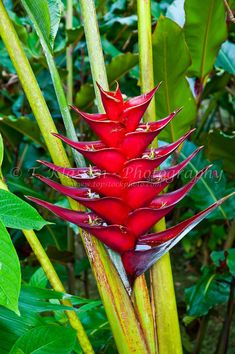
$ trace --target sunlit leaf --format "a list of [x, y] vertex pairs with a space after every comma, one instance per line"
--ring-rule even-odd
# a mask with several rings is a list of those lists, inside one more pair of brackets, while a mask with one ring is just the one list
[[20, 287], [21, 277], [19, 260], [16, 252], [12, 243], [10, 236], [0, 220], [0, 305], [1, 305], [19, 314], [18, 306], [18, 302]]
[[0, 219], [6, 227], [9, 227], [19, 229], [31, 229], [40, 230], [44, 226], [50, 222], [45, 221], [33, 207], [19, 198], [13, 194], [9, 192], [4, 190], [0, 190]]
[[49, 325], [45, 326], [37, 327], [27, 332], [21, 337], [17, 341], [14, 345], [9, 354], [17, 354], [21, 351], [25, 354], [37, 353], [38, 354], [54, 354], [55, 352], [58, 354], [69, 354], [72, 350], [75, 343], [76, 336], [76, 332], [72, 329], [58, 326], [54, 325]]
[[28, 14], [32, 22], [39, 37], [43, 47], [47, 46], [47, 49], [52, 50], [62, 14], [63, 6], [62, 2], [59, 0], [22, 0], [22, 3]]

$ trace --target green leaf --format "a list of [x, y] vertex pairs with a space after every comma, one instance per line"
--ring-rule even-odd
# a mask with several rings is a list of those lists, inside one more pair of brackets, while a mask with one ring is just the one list
[[[111, 63], [106, 66], [107, 73], [109, 85], [112, 86], [116, 80], [118, 80], [127, 73], [138, 64], [138, 55], [130, 53], [122, 54], [116, 56], [112, 59]], [[92, 85], [87, 83], [83, 85], [77, 94], [75, 100], [76, 105], [80, 107], [81, 109], [85, 110], [94, 101], [95, 97], [94, 89]]]
[[41, 133], [39, 128], [35, 121], [32, 120], [27, 117], [21, 117], [17, 118], [12, 116], [5, 116], [0, 120], [0, 124], [3, 124], [12, 128], [31, 139], [32, 140], [45, 148], [45, 144], [42, 140]]
[[20, 198], [9, 192], [4, 190], [0, 190], [0, 219], [6, 227], [9, 227], [19, 229], [25, 229], [29, 230], [31, 229], [40, 230], [44, 226], [51, 223], [44, 220], [39, 214], [32, 206], [20, 199]]
[[226, 261], [229, 271], [231, 274], [231, 275], [235, 276], [235, 248], [231, 248], [223, 251], [215, 251], [211, 253], [211, 258], [214, 263], [217, 267], [220, 267], [222, 262]]
[[206, 154], [208, 158], [210, 161], [221, 160], [223, 165], [223, 169], [233, 175], [235, 174], [234, 156], [235, 146], [235, 136], [233, 135], [227, 135], [220, 131], [216, 130], [212, 131], [211, 130], [207, 136], [206, 134]]
[[162, 84], [155, 96], [156, 97], [157, 117], [162, 118], [166, 116], [178, 108], [183, 107], [183, 110], [177, 115], [160, 136], [161, 140], [174, 141], [188, 131], [196, 115], [196, 104], [188, 83], [185, 77], [187, 69], [190, 65], [190, 57], [188, 49], [184, 39], [183, 30], [174, 22], [167, 18], [161, 17], [159, 20], [153, 35], [153, 54], [154, 76], [155, 85], [162, 81]]
[[227, 41], [222, 44], [222, 45], [217, 58], [216, 61], [215, 66], [221, 68], [230, 73], [234, 75], [235, 73], [235, 44], [231, 42]]
[[27, 332], [21, 337], [17, 341], [14, 345], [9, 354], [18, 354], [20, 350], [25, 354], [30, 354], [34, 353], [41, 354], [55, 354], [53, 353], [62, 354], [70, 354], [75, 344], [76, 336], [76, 332], [70, 328], [66, 328], [54, 325], [43, 326], [37, 327]]
[[[62, 1], [60, 0], [47, 0], [49, 9], [50, 17], [50, 43], [53, 49], [54, 42], [59, 28], [59, 26], [62, 15], [64, 7]], [[39, 0], [35, 0], [37, 1]]]
[[32, 276], [31, 276], [29, 284], [34, 287], [36, 287], [45, 288], [48, 282], [48, 281], [47, 277], [43, 269], [40, 266], [40, 268], [36, 270]]
[[208, 268], [204, 268], [203, 273], [195, 285], [185, 290], [185, 295], [187, 306], [187, 312], [189, 316], [199, 317], [207, 314], [210, 309], [217, 305], [222, 304], [227, 302], [229, 295], [230, 287], [229, 282], [231, 275], [229, 278], [224, 276], [215, 274], [212, 269]]
[[126, 74], [134, 67], [138, 64], [138, 55], [136, 54], [131, 53], [127, 53], [125, 54], [121, 54], [114, 57], [110, 63], [106, 67], [109, 85], [111, 86], [123, 76]]
[[20, 289], [21, 277], [19, 260], [16, 252], [11, 240], [10, 236], [0, 220], [0, 305], [1, 305], [19, 314], [18, 305], [18, 301]]
[[59, 0], [21, 0], [23, 5], [31, 20], [39, 37], [43, 47], [47, 46], [50, 51], [52, 50], [62, 14], [63, 8], [63, 3]]
[[[227, 181], [223, 171], [218, 165], [214, 164], [200, 179], [194, 187], [189, 193], [189, 197], [192, 198], [194, 207], [196, 207], [201, 210], [205, 209], [209, 205], [214, 203], [231, 192], [227, 187]], [[181, 177], [185, 183], [186, 183], [197, 174], [200, 170], [209, 165], [209, 162], [203, 155], [201, 151], [193, 160], [189, 162], [189, 163], [181, 174]], [[226, 219], [224, 220], [230, 219], [234, 217], [234, 197], [232, 197], [222, 205], [219, 206], [215, 211], [209, 218]], [[184, 144], [179, 156], [181, 161], [188, 157], [196, 148], [194, 144], [188, 141], [187, 140]]]
[[225, 260], [225, 252], [224, 250], [222, 251], [213, 251], [210, 256], [213, 262], [216, 266], [216, 267], [220, 267], [221, 266], [221, 262], [224, 262]]
[[220, 0], [203, 0], [203, 7], [201, 2], [197, 0], [185, 0], [185, 10], [186, 20], [184, 28], [185, 38], [191, 53], [192, 60], [192, 64], [189, 69], [189, 75], [204, 79], [207, 74], [212, 70], [221, 44], [226, 40], [227, 36], [226, 18], [225, 11], [224, 2]]

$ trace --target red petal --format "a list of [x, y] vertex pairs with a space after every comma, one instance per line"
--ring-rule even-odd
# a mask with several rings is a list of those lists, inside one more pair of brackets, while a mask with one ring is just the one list
[[74, 108], [83, 118], [90, 127], [102, 141], [103, 142], [107, 145], [111, 147], [113, 147], [117, 146], [121, 143], [124, 138], [125, 132], [126, 132], [125, 127], [124, 125], [119, 123], [119, 122], [107, 120], [103, 120], [99, 119], [99, 120], [94, 119], [94, 116], [101, 116], [105, 117], [108, 115], [96, 114], [94, 115], [82, 112], [77, 108]]
[[158, 88], [159, 88], [160, 84], [159, 85], [149, 92], [147, 93], [131, 99], [124, 103], [124, 110], [123, 115], [128, 132], [133, 131], [137, 128], [140, 121], [145, 112], [149, 105], [151, 100]]
[[208, 166], [200, 171], [195, 178], [192, 179], [188, 184], [181, 188], [173, 192], [162, 195], [153, 200], [149, 207], [145, 208], [138, 209], [132, 212], [128, 217], [127, 228], [133, 233], [138, 236], [139, 236], [145, 233], [156, 223], [163, 217], [169, 213], [180, 200], [184, 198], [184, 197], [193, 187], [203, 174], [207, 171], [210, 166]]
[[153, 170], [159, 166], [172, 152], [176, 150], [179, 146], [194, 130], [193, 129], [175, 142], [171, 144], [166, 145], [154, 150], [156, 158], [151, 159], [147, 158], [140, 158], [131, 160], [126, 163], [122, 172], [122, 177], [126, 180], [130, 182], [136, 182], [134, 181], [144, 180], [151, 177]]
[[126, 135], [123, 142], [120, 147], [124, 154], [130, 159], [135, 158], [141, 155], [165, 126], [171, 121], [178, 111], [172, 113], [172, 114], [165, 118], [156, 122], [152, 122], [148, 124], [149, 128], [147, 131], [147, 124], [139, 126], [144, 129], [142, 130], [144, 131], [138, 131], [138, 130], [134, 132], [126, 134]]
[[106, 173], [108, 174], [102, 174], [96, 177], [92, 178], [76, 178], [77, 181], [84, 185], [88, 187], [93, 191], [99, 194], [112, 197], [119, 197], [122, 193], [123, 185], [122, 187], [122, 182], [119, 176], [117, 175], [110, 174]]
[[167, 157], [168, 156], [155, 159], [140, 158], [129, 161], [126, 163], [122, 172], [122, 178], [123, 178], [130, 183], [132, 183], [136, 181], [140, 181], [146, 180], [146, 179], [151, 177], [153, 170], [159, 166]]
[[153, 264], [173, 247], [189, 232], [201, 221], [218, 206], [228, 198], [226, 197], [220, 200], [209, 207], [205, 210], [201, 212], [189, 219], [165, 231], [156, 234], [148, 235], [142, 238], [138, 241], [137, 246], [135, 251], [129, 251], [123, 254], [122, 259], [126, 271], [130, 276], [135, 277], [139, 276], [152, 266]]
[[129, 233], [126, 228], [117, 225], [105, 226], [95, 226], [89, 225], [89, 217], [94, 221], [96, 219], [96, 215], [93, 213], [84, 213], [63, 208], [41, 200], [31, 197], [27, 197], [32, 201], [46, 208], [51, 211], [58, 216], [68, 221], [76, 224], [99, 239], [109, 247], [114, 250], [120, 253], [133, 249], [135, 244], [135, 240], [134, 236]]
[[159, 193], [168, 185], [167, 181], [166, 181], [162, 183], [156, 182], [140, 181], [142, 182], [137, 182], [130, 184], [124, 192], [123, 197], [126, 203], [133, 209], [139, 208], [148, 203]]
[[99, 88], [103, 105], [104, 108], [106, 113], [110, 120], [118, 120], [123, 111], [123, 100], [121, 92], [118, 83], [115, 92], [110, 92], [106, 91], [97, 83], [98, 88]]
[[197, 149], [183, 161], [177, 165], [171, 167], [167, 169], [155, 171], [152, 177], [153, 180], [162, 181], [172, 179], [179, 174], [194, 157], [198, 152], [202, 150], [203, 146], [202, 146]]
[[[53, 181], [49, 179], [39, 175], [34, 175], [39, 179], [51, 187], [59, 192], [76, 200], [80, 203], [86, 207], [90, 209], [103, 219], [112, 224], [119, 224], [123, 225], [126, 222], [129, 210], [130, 209], [121, 199], [109, 197], [99, 198], [88, 198], [89, 193], [89, 189], [85, 188], [67, 187]], [[112, 210], [112, 213], [109, 211]]]
[[168, 193], [160, 195], [151, 202], [150, 207], [153, 208], [162, 208], [166, 206], [169, 206], [177, 204], [180, 200], [184, 198], [186, 195], [194, 186], [197, 182], [203, 175], [211, 166], [211, 164], [203, 169], [187, 184], [181, 188], [175, 191]]
[[[39, 160], [41, 163], [58, 172], [74, 179], [84, 185], [88, 187], [93, 191], [99, 194], [114, 197], [119, 197], [122, 193], [122, 188], [123, 190], [121, 178], [117, 175], [105, 173], [97, 176], [92, 177], [80, 176], [84, 173], [88, 174], [90, 172], [90, 168], [66, 168], [57, 166], [51, 163]], [[96, 172], [101, 172], [97, 168], [92, 170]]]
[[153, 177], [158, 182], [150, 182], [146, 181], [136, 182], [127, 187], [123, 196], [123, 197], [127, 204], [131, 206], [132, 209], [140, 208], [148, 203], [158, 194], [169, 184], [173, 181], [173, 178], [179, 174], [193, 158], [202, 148], [202, 146], [192, 153], [189, 157], [179, 164], [171, 167], [167, 169], [154, 172]]
[[90, 161], [101, 169], [111, 173], [117, 173], [122, 169], [124, 164], [126, 160], [125, 156], [122, 154], [120, 149], [114, 148], [107, 148], [100, 142], [95, 142], [94, 147], [91, 142], [89, 144], [82, 142], [74, 142], [65, 137], [58, 134], [53, 133], [53, 135], [57, 137], [80, 152], [83, 156], [90, 160]]
[[[168, 156], [176, 150], [180, 145], [181, 144], [196, 130], [194, 129], [192, 129], [176, 141], [170, 144], [165, 145], [160, 147], [156, 149], [154, 149], [155, 157], [160, 157], [168, 155]], [[150, 152], [150, 149], [149, 149], [145, 152]]]
[[135, 210], [133, 213], [129, 214], [127, 225], [128, 230], [132, 233], [137, 237], [138, 237], [144, 233], [146, 233], [150, 228], [167, 214], [173, 209], [174, 205], [165, 208], [159, 209], [143, 208]]
[[164, 231], [158, 233], [154, 233], [146, 235], [139, 237], [138, 241], [138, 245], [148, 245], [152, 247], [154, 247], [160, 245], [169, 241], [174, 240], [171, 242], [175, 244], [175, 239], [177, 239], [177, 243], [179, 241], [178, 237], [182, 238], [189, 232], [201, 221], [211, 212], [224, 201], [225, 197], [219, 201], [213, 204], [203, 211], [200, 212], [194, 216], [184, 221], [179, 224], [172, 227]]

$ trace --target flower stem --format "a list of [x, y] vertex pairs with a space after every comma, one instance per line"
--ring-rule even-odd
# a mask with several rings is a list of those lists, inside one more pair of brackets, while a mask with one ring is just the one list
[[[178, 354], [182, 354], [182, 349], [177, 310], [174, 288], [171, 266], [169, 254], [166, 254], [154, 265], [150, 271], [151, 285], [151, 293], [153, 297], [153, 306], [157, 332], [157, 344], [159, 354], [169, 354], [173, 353]], [[140, 75], [141, 89], [143, 93], [150, 91], [154, 86], [153, 62], [152, 47], [151, 14], [151, 0], [137, 0], [138, 22], [138, 37], [139, 47], [140, 69]], [[155, 101], [153, 100], [147, 111], [145, 118], [146, 121], [155, 121], [156, 113]], [[164, 230], [166, 227], [164, 218], [155, 225], [154, 229], [156, 232]], [[155, 147], [157, 147], [157, 140], [155, 140]]]
[[98, 88], [95, 82], [97, 82], [106, 90], [108, 90], [108, 83], [105, 65], [104, 59], [100, 37], [98, 25], [96, 17], [96, 12], [95, 5], [93, 0], [80, 0], [80, 4], [82, 17], [86, 39], [91, 68], [92, 75], [94, 87], [96, 95], [97, 103], [100, 112], [104, 111], [100, 96]]

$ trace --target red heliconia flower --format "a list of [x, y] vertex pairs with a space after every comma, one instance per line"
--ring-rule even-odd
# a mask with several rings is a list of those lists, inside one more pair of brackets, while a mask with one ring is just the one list
[[51, 169], [72, 178], [82, 185], [82, 188], [67, 187], [42, 176], [35, 176], [60, 193], [72, 198], [90, 210], [89, 212], [80, 212], [60, 207], [29, 196], [29, 199], [46, 208], [62, 218], [77, 225], [99, 239], [107, 246], [120, 254], [127, 274], [132, 278], [143, 273], [164, 254], [168, 251], [177, 243], [196, 225], [220, 204], [224, 201], [218, 201], [203, 211], [183, 222], [164, 231], [156, 233], [148, 233], [157, 222], [173, 209], [176, 204], [189, 192], [210, 166], [203, 169], [187, 184], [174, 192], [160, 194], [169, 183], [176, 177], [201, 149], [201, 146], [185, 160], [177, 165], [164, 170], [156, 170], [159, 165], [182, 144], [193, 131], [193, 129], [175, 142], [158, 148], [148, 148], [154, 139], [168, 123], [172, 120], [179, 110], [174, 112], [162, 120], [145, 124], [140, 121], [158, 87], [148, 93], [124, 102], [118, 85], [115, 92], [104, 91], [98, 84], [106, 114], [90, 114], [79, 111], [76, 107], [72, 107], [85, 121], [100, 139], [99, 141], [85, 142], [74, 142], [65, 137], [58, 134], [54, 135], [78, 151], [95, 165], [94, 167], [76, 168], [65, 168], [57, 166], [49, 162], [42, 161], [40, 162]]

